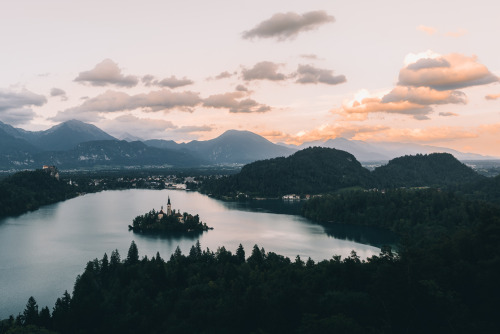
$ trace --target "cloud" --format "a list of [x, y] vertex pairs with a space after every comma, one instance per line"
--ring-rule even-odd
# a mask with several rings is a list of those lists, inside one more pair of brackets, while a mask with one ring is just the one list
[[429, 119], [428, 115], [433, 111], [431, 105], [450, 104], [467, 104], [467, 97], [463, 92], [457, 91], [438, 91], [428, 87], [415, 87], [397, 86], [389, 92], [381, 96], [371, 96], [368, 92], [364, 92], [361, 97], [356, 98], [348, 102], [344, 102], [341, 108], [332, 110], [332, 112], [346, 116], [347, 119], [362, 120], [367, 118], [367, 114], [381, 112], [388, 113], [409, 115], [418, 120], [425, 120]]
[[0, 113], [12, 109], [18, 109], [30, 106], [41, 106], [45, 104], [47, 100], [44, 95], [39, 95], [28, 90], [24, 88], [19, 90], [9, 89], [0, 89]]
[[381, 103], [400, 102], [407, 101], [416, 104], [423, 105], [446, 104], [467, 104], [467, 97], [463, 92], [457, 91], [438, 91], [428, 87], [415, 87], [397, 86], [390, 92], [381, 98]]
[[[454, 89], [486, 84], [498, 81], [498, 77], [494, 75], [483, 65], [478, 63], [476, 57], [469, 57], [458, 54], [440, 55], [429, 50], [418, 54], [410, 54], [405, 57], [405, 66], [399, 72], [399, 83], [389, 92], [381, 96], [373, 96], [366, 92], [353, 100], [344, 102], [341, 108], [332, 110], [332, 113], [343, 115], [346, 120], [365, 120], [369, 113], [379, 112], [405, 114], [413, 116], [416, 120], [427, 120], [429, 115], [433, 110], [431, 106], [446, 104], [464, 104], [468, 103], [466, 94]], [[441, 114], [441, 116], [452, 116], [447, 114]]]
[[19, 89], [10, 89], [12, 88], [4, 89], [0, 88], [0, 120], [9, 124], [13, 124], [15, 125], [25, 123], [33, 119], [36, 115], [30, 107], [41, 106], [48, 102], [45, 96], [34, 93], [25, 88]]
[[222, 72], [215, 77], [216, 80], [217, 78], [217, 80], [231, 77], [234, 74], [232, 74], [227, 71], [223, 71], [225, 72]]
[[299, 65], [297, 70], [297, 74], [298, 78], [295, 83], [306, 84], [316, 84], [321, 83], [331, 85], [335, 85], [346, 82], [346, 78], [344, 75], [334, 76], [332, 70], [329, 70], [316, 68], [311, 65]]
[[152, 75], [148, 74], [146, 75], [144, 75], [141, 80], [144, 85], [148, 87], [152, 85], [155, 79], [156, 78]]
[[236, 72], [231, 73], [227, 71], [223, 71], [214, 77], [211, 76], [205, 79], [208, 81], [216, 80], [220, 80], [230, 78], [236, 75], [238, 73]]
[[34, 119], [36, 113], [32, 109], [26, 108], [15, 108], [11, 109], [8, 109], [0, 112], [0, 121], [14, 126], [27, 123]]
[[429, 35], [432, 35], [436, 33], [437, 31], [437, 29], [433, 27], [421, 25], [420, 24], [417, 28], [417, 30], [421, 31]]
[[167, 87], [172, 89], [193, 84], [194, 83], [192, 80], [188, 79], [185, 77], [179, 80], [176, 76], [172, 76], [168, 78], [165, 78], [161, 80], [156, 80], [154, 76], [149, 74], [144, 76], [143, 76], [141, 80], [146, 87], [155, 86], [163, 87]]
[[172, 77], [162, 79], [162, 80], [157, 82], [156, 85], [162, 87], [167, 87], [171, 88], [171, 89], [180, 87], [193, 84], [194, 83], [192, 80], [188, 79], [185, 77], [181, 79], [178, 79], [174, 76], [170, 76]]
[[477, 133], [458, 127], [453, 127], [443, 126], [441, 127], [415, 128], [405, 128], [401, 129], [397, 128], [390, 128], [379, 133], [365, 134], [361, 134], [357, 136], [357, 140], [378, 141], [401, 142], [421, 142], [426, 143], [435, 142], [452, 141], [458, 139], [474, 138], [478, 137]]
[[160, 138], [164, 136], [167, 130], [175, 129], [178, 127], [170, 121], [148, 118], [140, 118], [133, 115], [123, 115], [112, 119], [108, 119], [101, 122], [103, 128], [108, 132], [118, 137], [125, 133], [130, 133], [138, 137], [146, 139], [151, 139]]
[[430, 58], [421, 58], [401, 69], [399, 75], [399, 85], [410, 86], [424, 86], [439, 90], [449, 90], [487, 84], [498, 81], [498, 77], [491, 73], [486, 67], [478, 62], [476, 57], [469, 57], [459, 54], [449, 54], [442, 56]]
[[203, 125], [201, 126], [184, 126], [174, 129], [173, 132], [180, 133], [188, 133], [188, 134], [200, 132], [209, 132], [213, 130], [214, 128], [213, 126], [207, 125]]
[[440, 112], [439, 115], [440, 116], [448, 117], [451, 116], [458, 116], [458, 114], [451, 112]]
[[243, 78], [245, 81], [256, 80], [265, 80], [278, 81], [285, 80], [286, 76], [282, 73], [278, 73], [278, 69], [282, 65], [267, 61], [263, 61], [254, 65], [254, 67], [250, 69], [243, 69], [242, 72]]
[[273, 142], [283, 142], [289, 144], [299, 145], [307, 142], [318, 141], [325, 141], [329, 139], [334, 139], [340, 137], [351, 139], [355, 139], [358, 134], [369, 133], [379, 133], [388, 130], [389, 127], [380, 125], [370, 126], [360, 126], [348, 124], [324, 124], [317, 128], [309, 131], [301, 131], [296, 134], [288, 134], [283, 132], [277, 131], [260, 132], [259, 134], [264, 137]]
[[89, 84], [93, 86], [101, 86], [114, 85], [122, 87], [133, 87], [137, 85], [139, 81], [137, 77], [132, 75], [126, 76], [122, 74], [121, 70], [115, 62], [110, 59], [105, 59], [100, 63], [96, 65], [93, 69], [88, 71], [80, 72], [77, 78], [73, 80], [77, 82], [81, 82]]
[[50, 96], [55, 97], [60, 96], [62, 102], [63, 101], [67, 101], [68, 99], [68, 98], [65, 91], [59, 88], [54, 88], [56, 87], [52, 88], [50, 92]]
[[283, 41], [289, 39], [293, 39], [298, 36], [299, 33], [306, 31], [314, 30], [325, 24], [334, 22], [335, 18], [327, 14], [325, 10], [307, 12], [301, 15], [293, 12], [274, 14], [270, 19], [263, 21], [249, 31], [245, 31], [242, 35], [244, 39], [263, 38], [275, 38], [279, 41]]
[[485, 99], [488, 100], [495, 100], [499, 98], [500, 98], [500, 94], [489, 94], [485, 96]]
[[235, 89], [237, 90], [235, 91], [244, 92], [248, 92], [248, 88], [243, 85], [239, 84], [240, 85], [237, 85]]
[[229, 109], [229, 112], [234, 113], [260, 113], [270, 111], [271, 107], [259, 103], [252, 99], [246, 98], [246, 94], [243, 92], [237, 91], [221, 94], [212, 95], [203, 100], [203, 106], [211, 108], [224, 109]]
[[[278, 131], [260, 132], [259, 134], [271, 141], [276, 142], [284, 142], [288, 144], [300, 145], [307, 142], [318, 141], [324, 141], [341, 137], [353, 140], [357, 140], [371, 142], [416, 142], [427, 143], [449, 141], [459, 139], [478, 138], [477, 130], [469, 130], [461, 127], [443, 126], [439, 127], [417, 128], [397, 128], [384, 125], [372, 125], [366, 126], [350, 124], [335, 123], [337, 124], [324, 124], [316, 128], [309, 131], [301, 131], [296, 134], [289, 134]], [[484, 129], [482, 125], [479, 130], [482, 132], [489, 130], [492, 134], [495, 129], [497, 134], [500, 126]]]
[[313, 54], [301, 54], [299, 57], [306, 59], [315, 60], [320, 60], [320, 59], [317, 55]]
[[428, 35], [434, 35], [436, 32], [437, 31], [436, 28], [426, 26], [422, 25], [419, 25], [416, 29], [426, 33]]
[[356, 100], [353, 100], [343, 104], [341, 108], [332, 110], [332, 113], [339, 114], [345, 116], [347, 120], [363, 120], [367, 118], [368, 114], [380, 112], [397, 114], [410, 115], [419, 120], [427, 119], [426, 116], [432, 112], [432, 108], [427, 105], [423, 105], [405, 100], [389, 102], [383, 102], [381, 98], [373, 97], [365, 98], [360, 101]]
[[448, 68], [451, 66], [450, 64], [446, 59], [442, 58], [420, 58], [422, 59], [418, 59], [415, 63], [408, 64], [407, 69], [411, 70], [416, 71], [423, 69], [438, 68]]
[[[467, 30], [463, 29], [457, 29], [459, 30], [444, 33], [443, 35], [446, 37], [450, 37], [457, 38], [461, 37], [467, 34], [468, 32]], [[433, 27], [421, 25], [417, 27], [417, 30], [421, 31], [429, 35], [433, 35], [437, 33], [437, 29]]]
[[137, 109], [141, 109], [146, 112], [165, 111], [169, 111], [173, 109], [184, 111], [193, 112], [192, 108], [202, 102], [199, 93], [189, 91], [179, 92], [173, 92], [166, 89], [156, 91], [152, 91], [146, 94], [142, 94], [130, 95], [126, 93], [109, 90], [102, 94], [90, 99], [86, 100], [79, 106], [64, 110], [57, 113], [53, 120], [60, 121], [74, 118], [79, 119], [89, 119], [83, 114], [88, 114], [92, 117], [98, 117], [98, 113], [104, 113], [124, 111], [129, 111]]

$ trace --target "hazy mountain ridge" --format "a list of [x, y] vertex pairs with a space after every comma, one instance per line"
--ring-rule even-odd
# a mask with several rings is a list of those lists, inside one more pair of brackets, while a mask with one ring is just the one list
[[99, 166], [161, 166], [194, 167], [206, 164], [204, 161], [184, 152], [175, 150], [161, 149], [150, 147], [141, 142], [134, 142], [103, 140], [101, 141], [93, 141], [78, 144], [75, 148], [67, 151], [60, 151], [42, 152], [37, 157], [37, 161], [43, 161], [47, 164], [59, 166], [61, 168], [94, 167]]
[[406, 155], [438, 153], [449, 153], [459, 160], [484, 160], [497, 159], [499, 158], [472, 153], [466, 153], [447, 148], [428, 145], [409, 143], [377, 142], [373, 142], [369, 143], [364, 141], [356, 140], [350, 140], [343, 138], [336, 138], [325, 141], [319, 141], [307, 142], [297, 146], [282, 144], [287, 147], [301, 149], [315, 146], [333, 148], [350, 152], [360, 161], [366, 162], [373, 161], [385, 161]]
[[24, 140], [43, 151], [51, 151], [58, 150], [62, 151], [71, 149], [80, 143], [98, 140], [117, 140], [115, 138], [92, 124], [88, 124], [77, 120], [71, 120], [59, 124], [43, 131], [28, 131], [10, 126], [0, 122], [0, 129], [2, 129], [8, 134], [15, 138]]
[[282, 156], [288, 156], [297, 150], [275, 144], [258, 135], [248, 131], [228, 130], [218, 137], [207, 141], [194, 141], [179, 144], [171, 140], [148, 140], [144, 142], [152, 147], [175, 149], [183, 149], [193, 153], [199, 157], [214, 164], [243, 164], [259, 160], [272, 158]]

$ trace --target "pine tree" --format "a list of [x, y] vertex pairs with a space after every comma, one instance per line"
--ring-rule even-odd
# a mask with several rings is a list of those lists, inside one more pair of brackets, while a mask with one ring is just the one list
[[127, 258], [125, 262], [128, 264], [135, 264], [139, 262], [139, 256], [138, 249], [134, 241], [132, 241], [128, 251]]
[[36, 301], [32, 295], [29, 299], [25, 309], [22, 317], [24, 326], [25, 325], [37, 325], [38, 323], [39, 317], [38, 306]]
[[238, 260], [239, 263], [241, 263], [245, 262], [245, 252], [243, 247], [241, 243], [240, 243], [238, 247], [236, 252], [236, 256]]

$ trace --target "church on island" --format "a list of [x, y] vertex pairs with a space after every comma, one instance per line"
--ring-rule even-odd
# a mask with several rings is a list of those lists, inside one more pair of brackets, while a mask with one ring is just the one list
[[184, 223], [185, 221], [184, 216], [178, 212], [172, 211], [170, 198], [168, 195], [167, 207], [167, 211], [165, 212], [162, 205], [160, 212], [159, 210], [159, 212], [157, 218], [159, 222], [164, 216], [173, 216], [177, 218], [177, 219], [180, 223]]
[[156, 233], [160, 234], [174, 232], [194, 232], [196, 231], [201, 232], [213, 229], [201, 221], [198, 214], [194, 215], [194, 216], [186, 212], [183, 213], [179, 210], [173, 210], [172, 207], [170, 197], [168, 196], [166, 212], [162, 206], [159, 212], [154, 209], [143, 215], [138, 216], [133, 219], [132, 225], [129, 225], [129, 230], [140, 233]]

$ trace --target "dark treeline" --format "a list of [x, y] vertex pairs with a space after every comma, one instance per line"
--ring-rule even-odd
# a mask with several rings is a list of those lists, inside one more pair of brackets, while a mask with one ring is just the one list
[[309, 219], [326, 224], [350, 224], [381, 227], [391, 230], [412, 240], [419, 243], [442, 238], [456, 231], [478, 225], [483, 214], [492, 214], [500, 217], [500, 209], [494, 205], [475, 200], [470, 200], [458, 193], [433, 189], [394, 189], [383, 192], [375, 191], [352, 191], [315, 197], [304, 203], [302, 210], [302, 214]]
[[316, 147], [302, 150], [286, 158], [277, 158], [258, 161], [245, 165], [239, 173], [222, 178], [205, 180], [201, 188], [202, 192], [218, 196], [226, 196], [235, 197], [241, 192], [254, 196], [264, 196], [275, 197], [290, 193], [305, 194], [313, 194], [333, 191], [343, 188], [356, 186], [369, 187], [371, 183], [370, 172], [361, 166], [354, 156], [347, 152], [333, 149]]
[[486, 178], [470, 168], [461, 163], [450, 154], [442, 153], [436, 153], [425, 155], [405, 156], [391, 160], [388, 164], [377, 168], [372, 173], [362, 167], [355, 157], [346, 152], [328, 148], [315, 147], [302, 150], [286, 158], [280, 158], [258, 161], [244, 166], [240, 173], [222, 178], [214, 178], [203, 181], [200, 191], [219, 197], [225, 196], [235, 198], [239, 196], [262, 197], [275, 197], [293, 193], [298, 195], [330, 193], [347, 188], [371, 188], [386, 189], [404, 187], [450, 187], [462, 184], [478, 182]]
[[188, 255], [183, 255], [178, 248], [166, 263], [158, 254], [152, 258], [140, 258], [136, 245], [132, 242], [125, 260], [121, 261], [117, 251], [88, 263], [83, 274], [77, 277], [72, 296], [67, 293], [57, 300], [51, 313], [46, 307], [39, 312], [35, 300], [30, 298], [23, 313], [0, 322], [0, 333], [23, 333], [22, 329], [27, 327], [53, 331], [60, 333], [377, 333], [496, 333], [500, 328], [497, 305], [500, 294], [498, 283], [500, 276], [500, 217], [484, 212], [476, 226], [454, 232], [424, 248], [402, 248], [397, 256], [384, 246], [380, 255], [361, 261], [355, 252], [343, 260], [338, 256], [316, 263], [310, 259], [305, 261], [298, 257], [294, 260], [254, 247], [248, 259], [241, 245], [234, 254], [222, 247], [215, 252], [201, 249], [199, 243], [192, 247]]
[[41, 206], [58, 202], [77, 196], [76, 189], [65, 182], [57, 179], [44, 170], [36, 170], [34, 171], [26, 171], [17, 173], [6, 178], [0, 181], [0, 217], [20, 214], [37, 209]]

